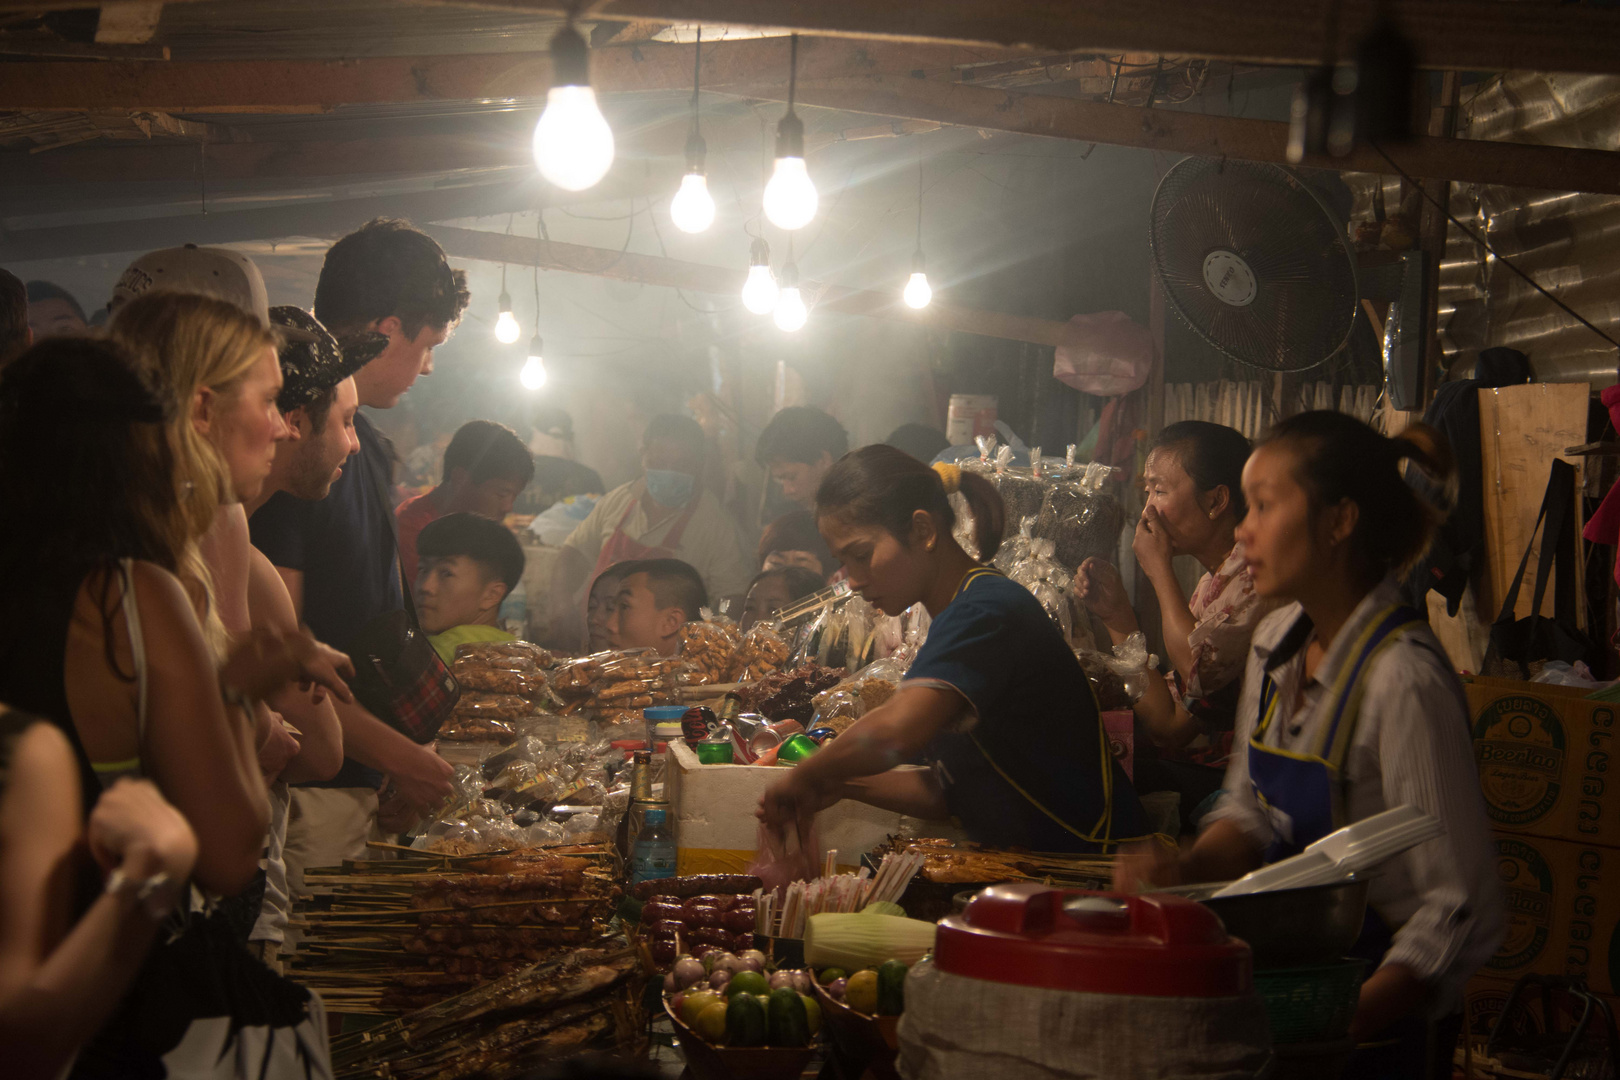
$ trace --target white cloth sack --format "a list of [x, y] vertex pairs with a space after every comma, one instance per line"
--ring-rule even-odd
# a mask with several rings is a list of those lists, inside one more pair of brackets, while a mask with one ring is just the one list
[[1012, 985], [969, 978], [941, 971], [928, 959], [914, 965], [905, 983], [905, 1010], [898, 1024], [900, 1075], [907, 1080], [1253, 1080], [1270, 1061], [1270, 1036], [1261, 1000], [1255, 992], [1236, 998], [1173, 998], [1092, 994]]

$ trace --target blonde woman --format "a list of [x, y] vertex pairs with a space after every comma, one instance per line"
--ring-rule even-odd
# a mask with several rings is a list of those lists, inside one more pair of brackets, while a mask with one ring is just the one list
[[[152, 292], [131, 300], [117, 311], [111, 333], [129, 345], [145, 380], [171, 403], [170, 439], [177, 451], [179, 494], [199, 552], [217, 617], [210, 620], [228, 640], [243, 642], [262, 637], [295, 644], [316, 662], [342, 662], [340, 655], [321, 648], [299, 627], [287, 589], [269, 561], [251, 545], [242, 502], [258, 499], [288, 429], [276, 404], [283, 383], [275, 333], [250, 313], [221, 299], [177, 292]], [[250, 937], [255, 952], [274, 968], [289, 911], [284, 852], [290, 802], [287, 784], [330, 779], [342, 764], [342, 737], [337, 714], [321, 686], [285, 685], [256, 707], [258, 758], [270, 795], [270, 832], [264, 860], [264, 905], [241, 914], [254, 922]], [[347, 697], [342, 681], [333, 679], [334, 689]]]

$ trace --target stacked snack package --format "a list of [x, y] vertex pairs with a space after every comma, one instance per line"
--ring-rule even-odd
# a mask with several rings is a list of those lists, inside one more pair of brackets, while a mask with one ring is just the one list
[[828, 728], [840, 734], [867, 712], [887, 702], [897, 690], [910, 663], [911, 656], [898, 654], [869, 664], [844, 681], [816, 696], [813, 701], [815, 712], [811, 721], [811, 729]]
[[735, 683], [754, 682], [778, 671], [788, 660], [791, 648], [778, 629], [773, 624], [761, 622], [757, 624], [742, 636], [725, 681]]
[[552, 675], [551, 688], [565, 703], [561, 711], [565, 715], [588, 715], [597, 720], [610, 739], [620, 737], [615, 731], [631, 735], [645, 732], [641, 710], [649, 706], [679, 703], [681, 688], [695, 682], [696, 668], [682, 659], [661, 657], [654, 649], [599, 652], [561, 665]]
[[548, 651], [526, 642], [468, 644], [459, 647], [451, 670], [463, 690], [453, 714], [438, 734], [441, 739], [511, 743], [523, 732], [524, 722], [539, 716], [557, 705], [544, 670], [556, 662]]
[[721, 684], [729, 681], [743, 639], [734, 622], [714, 615], [706, 608], [702, 609], [703, 621], [686, 623], [681, 632], [680, 658], [693, 668], [689, 685]]
[[1065, 477], [1051, 486], [1041, 509], [1033, 536], [1053, 542], [1055, 559], [1072, 572], [1090, 557], [1114, 559], [1124, 523], [1124, 511], [1117, 497], [1104, 488], [1112, 472], [1109, 466], [1093, 463], [1084, 465], [1072, 464], [1075, 448], [1071, 446], [1069, 454], [1070, 466], [1065, 471]]

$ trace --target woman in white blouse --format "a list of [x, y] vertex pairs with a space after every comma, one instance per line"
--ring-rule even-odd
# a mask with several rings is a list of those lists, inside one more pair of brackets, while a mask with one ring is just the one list
[[1464, 985], [1500, 943], [1505, 917], [1470, 740], [1464, 694], [1446, 655], [1419, 613], [1402, 605], [1396, 583], [1427, 546], [1440, 516], [1401, 479], [1402, 462], [1410, 462], [1444, 484], [1453, 472], [1449, 452], [1433, 431], [1420, 425], [1391, 440], [1345, 414], [1312, 411], [1279, 423], [1249, 458], [1242, 478], [1250, 510], [1237, 531], [1258, 593], [1290, 603], [1261, 622], [1254, 635], [1238, 712], [1237, 741], [1220, 803], [1196, 843], [1178, 856], [1121, 860], [1116, 885], [1227, 880], [1294, 853], [1336, 828], [1408, 803], [1441, 819], [1446, 832], [1385, 865], [1371, 883], [1367, 924], [1356, 953], [1371, 961], [1351, 1033], [1360, 1045], [1346, 1077], [1419, 1078], [1450, 1075]]

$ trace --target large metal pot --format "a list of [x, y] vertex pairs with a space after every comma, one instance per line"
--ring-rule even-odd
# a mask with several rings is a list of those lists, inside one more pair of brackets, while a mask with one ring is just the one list
[[1255, 969], [1263, 969], [1319, 964], [1345, 957], [1359, 936], [1366, 913], [1368, 878], [1354, 877], [1338, 883], [1217, 898], [1210, 895], [1222, 886], [1217, 884], [1167, 890], [1200, 902], [1218, 914], [1230, 935], [1246, 941], [1252, 949]]

